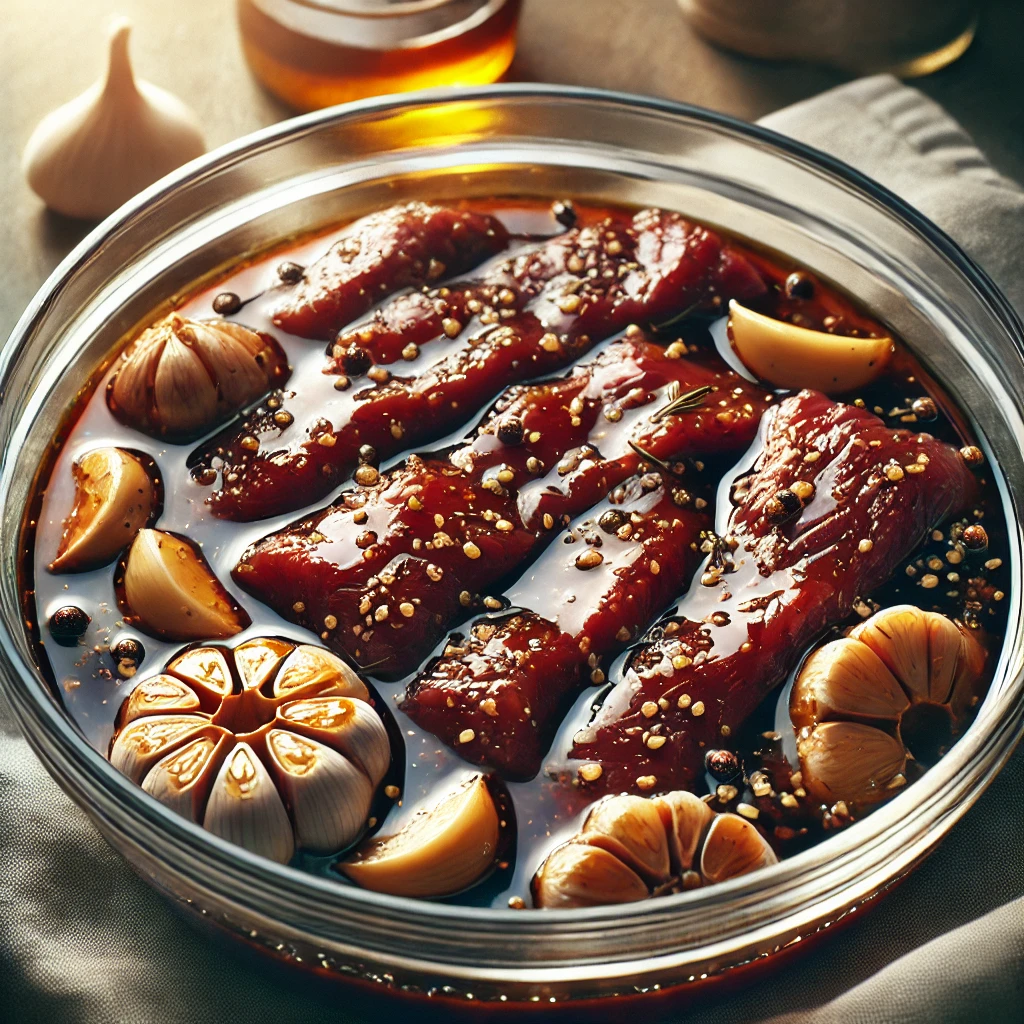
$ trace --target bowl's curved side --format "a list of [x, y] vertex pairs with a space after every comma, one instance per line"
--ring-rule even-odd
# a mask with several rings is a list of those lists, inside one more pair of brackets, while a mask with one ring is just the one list
[[345, 887], [255, 858], [174, 815], [116, 773], [70, 724], [36, 665], [23, 621], [17, 537], [36, 470], [64, 410], [119, 337], [165, 299], [226, 262], [278, 239], [408, 197], [559, 193], [675, 207], [736, 234], [778, 248], [856, 293], [911, 345], [972, 416], [995, 466], [1011, 525], [1024, 496], [1024, 418], [1012, 381], [1024, 378], [1024, 330], [1006, 300], [950, 240], [920, 215], [852, 169], [770, 132], [680, 105], [583, 90], [509, 86], [376, 99], [299, 118], [231, 144], [164, 179], [98, 227], [44, 285], [0, 354], [0, 530], [9, 542], [0, 547], [0, 680], [31, 743], [52, 774], [141, 873], [166, 893], [281, 956], [320, 964], [327, 971], [421, 993], [433, 988], [452, 998], [560, 1001], [697, 982], [763, 959], [854, 913], [915, 866], [974, 801], [1010, 754], [1024, 726], [1024, 641], [1019, 606], [1022, 536], [1011, 536], [1014, 606], [995, 682], [974, 726], [935, 769], [865, 821], [767, 872], [708, 889], [628, 907], [544, 914], [467, 908], [402, 900]]

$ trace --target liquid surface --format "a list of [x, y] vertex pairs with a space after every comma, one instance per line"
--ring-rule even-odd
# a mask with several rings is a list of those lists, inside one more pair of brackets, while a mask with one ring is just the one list
[[[164, 494], [158, 528], [193, 539], [232, 598], [247, 610], [253, 623], [230, 644], [264, 634], [309, 643], [324, 639], [258, 601], [233, 581], [232, 572], [251, 546], [354, 488], [347, 482], [313, 505], [249, 523], [215, 518], [207, 502], [211, 489], [196, 481], [194, 453], [202, 444], [167, 445], [122, 425], [111, 415], [104, 397], [111, 369], [83, 404], [50, 468], [38, 513], [27, 589], [44, 660], [65, 710], [97, 750], [107, 753], [119, 707], [138, 681], [153, 674], [183, 645], [155, 638], [125, 624], [115, 598], [116, 565], [67, 576], [48, 572], [73, 498], [72, 464], [90, 449], [109, 444], [143, 453], [159, 465]], [[506, 782], [515, 818], [515, 845], [488, 880], [453, 899], [465, 904], [504, 906], [516, 898], [530, 904], [529, 881], [550, 849], [577, 831], [591, 798], [575, 782], [567, 754], [605, 692], [605, 680], [622, 680], [632, 655], [614, 658], [628, 641], [608, 642], [604, 661], [559, 725], [535, 779]], [[988, 550], [967, 553], [945, 523], [895, 569], [888, 583], [858, 597], [849, 625], [878, 608], [904, 601], [966, 620], [997, 650], [1006, 609], [1005, 529], [989, 471], [981, 471], [979, 499], [964, 521], [985, 524]], [[555, 524], [528, 556], [480, 591], [496, 600], [496, 622], [510, 609], [529, 608], [572, 637], [581, 634], [596, 593], [607, 591], [616, 572], [628, 572], [639, 555], [624, 542], [609, 536], [601, 565], [583, 576], [572, 564], [600, 517], [613, 508], [600, 490]], [[277, 271], [283, 259], [307, 267], [331, 245], [336, 232], [304, 241], [248, 266], [190, 297], [178, 310], [183, 317], [211, 318], [216, 295], [235, 292], [244, 304], [228, 318], [277, 338], [294, 370], [285, 390], [302, 396], [293, 406], [296, 435], [308, 434], [325, 414], [336, 423], [351, 413], [358, 389], [339, 392], [325, 368], [325, 345], [283, 332], [270, 318], [288, 290]], [[680, 479], [691, 489], [688, 508], [726, 532], [730, 485], [758, 456], [760, 441], [745, 452], [761, 414], [783, 396], [747, 382], [726, 338], [725, 317], [712, 312], [646, 334], [659, 347], [678, 343], [695, 363], [735, 384], [732, 411], [751, 419], [750, 433], [721, 446], [718, 457], [690, 461]], [[406, 770], [398, 798], [376, 827], [390, 834], [472, 772], [473, 767], [401, 710], [406, 685], [418, 674], [405, 672], [396, 679], [370, 681], [391, 712], [403, 739]], [[906, 349], [900, 346], [886, 374], [855, 397], [893, 428], [921, 429], [958, 446], [971, 442], [963, 418]], [[814, 301], [793, 300], [783, 289], [791, 268], [773, 257], [743, 250], [773, 287], [766, 303], [776, 316], [817, 329], [866, 334], [876, 325], [847, 300], [819, 283]], [[780, 779], [795, 769], [795, 748], [783, 684], [723, 745], [743, 758], [748, 775], [759, 767]], [[627, 444], [641, 418], [673, 399], [667, 382], [642, 378], [650, 385], [642, 402], [611, 419], [582, 412], [584, 436], [608, 463], [636, 457]], [[545, 205], [513, 202], [473, 206], [498, 217], [513, 237], [492, 265], [565, 229]], [[766, 834], [783, 856], [827, 835], [820, 814], [761, 801]], [[550, 467], [517, 491], [518, 510], [527, 520], [538, 521], [552, 495], [568, 493], [573, 476]], [[446, 459], [464, 443], [487, 456], [486, 436], [472, 430], [492, 403], [489, 399], [466, 413], [450, 434], [430, 442], [426, 456]], [[45, 624], [64, 605], [79, 605], [92, 619], [80, 643], [66, 648], [53, 642]], [[423, 377], [459, 350], [459, 339], [442, 337], [400, 364], [402, 375]], [[121, 676], [109, 649], [123, 638], [136, 638], [146, 649], [141, 670], [131, 678]], [[691, 581], [679, 577], [627, 641], [637, 640], [660, 611], [671, 612]], [[579, 359], [588, 365], [620, 350], [626, 334], [619, 329]], [[338, 856], [316, 857], [299, 853], [293, 863], [346, 884], [331, 868]], [[667, 496], [653, 492], [635, 498], [637, 516], [641, 516]], [[450, 645], [445, 628], [440, 641], [414, 664], [429, 664]], [[491, 605], [477, 605], [462, 612], [461, 635]], [[930, 397], [937, 415], [919, 421], [912, 403]], [[720, 781], [710, 776], [695, 779], [695, 791], [719, 793]], [[614, 375], [606, 368], [586, 385], [597, 396]], [[823, 516], [830, 498], [822, 492], [804, 514]], [[581, 223], [598, 223], [609, 211], [580, 208]], [[716, 810], [756, 798], [740, 789]], [[405, 449], [380, 464], [381, 472], [404, 463]], [[715, 554], [701, 547], [695, 580]], [[360, 556], [348, 532], [339, 539]], [[487, 275], [487, 263], [471, 276]]]

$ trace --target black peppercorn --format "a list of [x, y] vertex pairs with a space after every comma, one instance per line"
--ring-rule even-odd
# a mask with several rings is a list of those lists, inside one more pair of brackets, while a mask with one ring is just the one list
[[966, 527], [962, 533], [960, 539], [965, 547], [973, 551], [979, 551], [987, 548], [989, 542], [986, 530], [981, 525], [973, 524]]
[[344, 351], [341, 357], [342, 366], [346, 374], [350, 376], [358, 376], [366, 373], [372, 365], [372, 359], [368, 351], [362, 348], [357, 343], [351, 343]]
[[222, 316], [229, 316], [237, 312], [242, 306], [242, 301], [239, 295], [233, 292], [222, 292], [213, 299], [212, 307], [215, 313]]
[[788, 298], [809, 299], [814, 295], [815, 289], [814, 282], [805, 272], [795, 271], [786, 278], [785, 285], [785, 293]]
[[280, 264], [277, 269], [278, 276], [282, 282], [290, 284], [296, 283], [303, 278], [305, 271], [301, 265], [291, 261], [285, 261]]
[[802, 504], [798, 496], [790, 490], [784, 489], [778, 492], [765, 503], [765, 513], [770, 522], [777, 524], [783, 523], [799, 513], [802, 508]]
[[566, 228], [570, 229], [575, 226], [578, 216], [574, 206], [571, 200], [560, 200], [553, 203], [551, 209], [552, 213], [556, 220]]
[[524, 427], [522, 421], [517, 417], [511, 417], [500, 423], [497, 432], [497, 436], [502, 443], [508, 446], [516, 446], [522, 443], [524, 432]]
[[125, 678], [131, 678], [141, 665], [145, 657], [145, 649], [141, 642], [134, 638], [127, 637], [118, 641], [109, 648], [110, 655], [120, 675]]
[[923, 420], [934, 420], [938, 415], [938, 410], [936, 404], [932, 398], [925, 396], [914, 400], [911, 407], [912, 411], [917, 418]]
[[607, 533], [613, 533], [628, 521], [628, 517], [626, 513], [618, 509], [608, 509], [599, 517], [598, 524], [603, 531]]
[[84, 610], [77, 606], [71, 605], [58, 608], [51, 616], [48, 623], [49, 630], [54, 640], [62, 646], [75, 646], [80, 638], [85, 632], [91, 620]]
[[741, 763], [736, 754], [726, 749], [715, 749], [707, 752], [705, 756], [705, 769], [717, 782], [725, 783], [734, 779], [741, 772]]

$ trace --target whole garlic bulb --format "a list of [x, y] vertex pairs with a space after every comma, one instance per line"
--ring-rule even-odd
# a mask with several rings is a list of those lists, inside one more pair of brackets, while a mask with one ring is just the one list
[[104, 217], [159, 178], [205, 152], [205, 143], [196, 116], [183, 102], [165, 90], [135, 78], [127, 52], [131, 23], [121, 18], [112, 27], [108, 68], [105, 80], [97, 82], [79, 96], [48, 114], [35, 129], [23, 153], [22, 168], [29, 184], [51, 209], [74, 218], [98, 219]]

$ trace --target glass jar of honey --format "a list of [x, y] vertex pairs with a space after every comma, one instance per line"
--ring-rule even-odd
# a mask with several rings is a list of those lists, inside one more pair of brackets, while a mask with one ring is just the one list
[[254, 74], [272, 92], [296, 110], [307, 111], [368, 96], [445, 85], [469, 86], [494, 82], [506, 71], [514, 55], [521, 0], [236, 0], [244, 54]]

